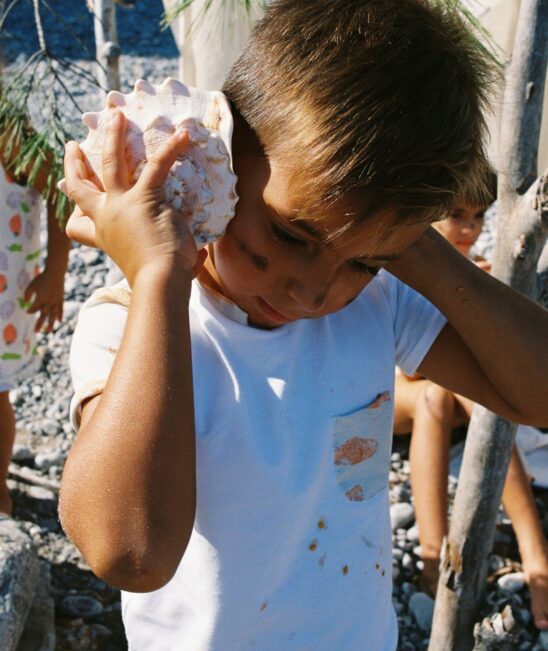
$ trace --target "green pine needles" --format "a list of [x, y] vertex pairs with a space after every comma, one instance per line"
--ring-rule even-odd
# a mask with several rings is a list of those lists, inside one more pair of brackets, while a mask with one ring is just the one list
[[[193, 4], [194, 0], [175, 0], [170, 8], [165, 11], [162, 21], [162, 24], [164, 28], [166, 27], [178, 17], [182, 12]], [[267, 0], [235, 0], [230, 0], [231, 2], [244, 8], [248, 14], [255, 8], [263, 8], [267, 5]], [[205, 16], [208, 11], [212, 11], [213, 4], [219, 7], [222, 3], [230, 1], [228, 0], [206, 0], [201, 10], [201, 17]]]
[[[67, 33], [71, 34], [84, 49], [86, 47], [72, 31], [64, 17], [58, 14], [48, 0], [32, 0], [38, 49], [21, 63], [16, 62], [2, 69], [2, 89], [0, 95], [0, 131], [3, 150], [3, 159], [10, 162], [6, 170], [14, 176], [39, 189], [43, 197], [53, 204], [59, 224], [63, 228], [68, 212], [68, 198], [57, 189], [57, 183], [63, 176], [63, 165], [64, 143], [81, 135], [80, 118], [82, 110], [70, 89], [82, 84], [98, 87], [97, 80], [89, 71], [70, 60], [56, 56], [49, 48], [40, 13], [41, 5], [52, 13], [56, 23]], [[8, 16], [21, 0], [13, 0], [8, 3], [0, 1], [0, 31], [3, 37], [10, 38], [5, 26]]]

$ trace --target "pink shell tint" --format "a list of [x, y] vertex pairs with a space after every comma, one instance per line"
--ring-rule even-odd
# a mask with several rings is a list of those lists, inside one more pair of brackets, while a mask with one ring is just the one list
[[99, 112], [83, 114], [83, 121], [90, 131], [81, 146], [97, 176], [101, 179], [101, 161], [107, 118], [112, 108], [118, 108], [128, 119], [126, 158], [133, 180], [137, 179], [149, 157], [180, 127], [189, 132], [191, 147], [172, 167], [164, 187], [166, 200], [176, 208], [189, 211], [191, 232], [200, 248], [222, 236], [228, 223], [233, 216], [238, 198], [235, 189], [237, 178], [232, 170], [231, 147], [233, 121], [228, 102], [222, 93], [215, 91], [203, 91], [187, 86], [169, 77], [160, 85], [153, 85], [143, 80], [136, 81], [133, 92], [126, 94], [112, 90], [107, 97], [106, 108]]

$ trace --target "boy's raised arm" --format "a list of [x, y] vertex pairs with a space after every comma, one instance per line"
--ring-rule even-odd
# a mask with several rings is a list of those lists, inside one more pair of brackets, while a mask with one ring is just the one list
[[150, 160], [136, 185], [130, 188], [121, 154], [124, 150], [125, 119], [117, 114], [110, 125], [103, 160], [104, 193], [88, 180], [88, 173], [80, 151], [74, 142], [67, 147], [66, 174], [68, 192], [89, 217], [71, 221], [67, 230], [74, 239], [82, 238], [103, 248], [120, 266], [132, 288], [131, 302], [122, 342], [103, 393], [84, 405], [81, 430], [66, 462], [62, 483], [60, 510], [62, 525], [83, 553], [94, 572], [112, 584], [131, 591], [157, 590], [171, 578], [184, 552], [193, 527], [195, 507], [195, 450], [193, 396], [188, 308], [193, 271], [200, 257], [182, 215], [162, 205], [162, 183], [177, 154], [182, 151], [187, 141], [184, 134], [175, 134], [155, 160]]
[[449, 323], [440, 334], [421, 364], [419, 371], [434, 381], [485, 406], [512, 421], [540, 426], [548, 426], [548, 312], [527, 298], [500, 282], [471, 263], [449, 245], [442, 236], [430, 228], [406, 253], [401, 259], [390, 265], [389, 270], [425, 296], [445, 314]]

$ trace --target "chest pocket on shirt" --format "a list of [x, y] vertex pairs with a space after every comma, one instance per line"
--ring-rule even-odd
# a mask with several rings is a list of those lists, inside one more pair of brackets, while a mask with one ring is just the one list
[[391, 451], [391, 431], [392, 403], [389, 391], [380, 394], [369, 406], [347, 415], [333, 418], [332, 427], [332, 438], [334, 449], [334, 463], [337, 483], [348, 500], [358, 502], [371, 498], [387, 486]]

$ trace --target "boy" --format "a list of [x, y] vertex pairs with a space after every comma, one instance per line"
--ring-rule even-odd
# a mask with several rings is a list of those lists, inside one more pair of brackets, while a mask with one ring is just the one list
[[[244, 650], [385, 650], [396, 648], [397, 626], [391, 603], [391, 550], [387, 482], [390, 454], [394, 365], [422, 373], [512, 419], [540, 424], [548, 419], [542, 400], [547, 342], [544, 311], [461, 258], [430, 226], [462, 187], [481, 189], [483, 123], [480, 107], [486, 68], [455, 16], [418, 0], [322, 1], [285, 0], [270, 5], [224, 87], [234, 111], [233, 161], [239, 181], [237, 213], [223, 238], [199, 255], [181, 214], [164, 206], [160, 185], [188, 136], [178, 133], [146, 168], [136, 185], [129, 188], [123, 159], [125, 120], [113, 111], [103, 159], [104, 193], [89, 180], [84, 158], [74, 142], [67, 147], [66, 176], [68, 190], [88, 218], [75, 216], [68, 227], [73, 238], [104, 248], [122, 268], [129, 284], [91, 302], [81, 315], [71, 360], [77, 394], [72, 409], [80, 431], [64, 471], [60, 509], [63, 525], [97, 574], [125, 590], [123, 612], [130, 649]], [[380, 268], [384, 265], [442, 309], [450, 323], [426, 299]], [[524, 388], [521, 377], [537, 379]]]

